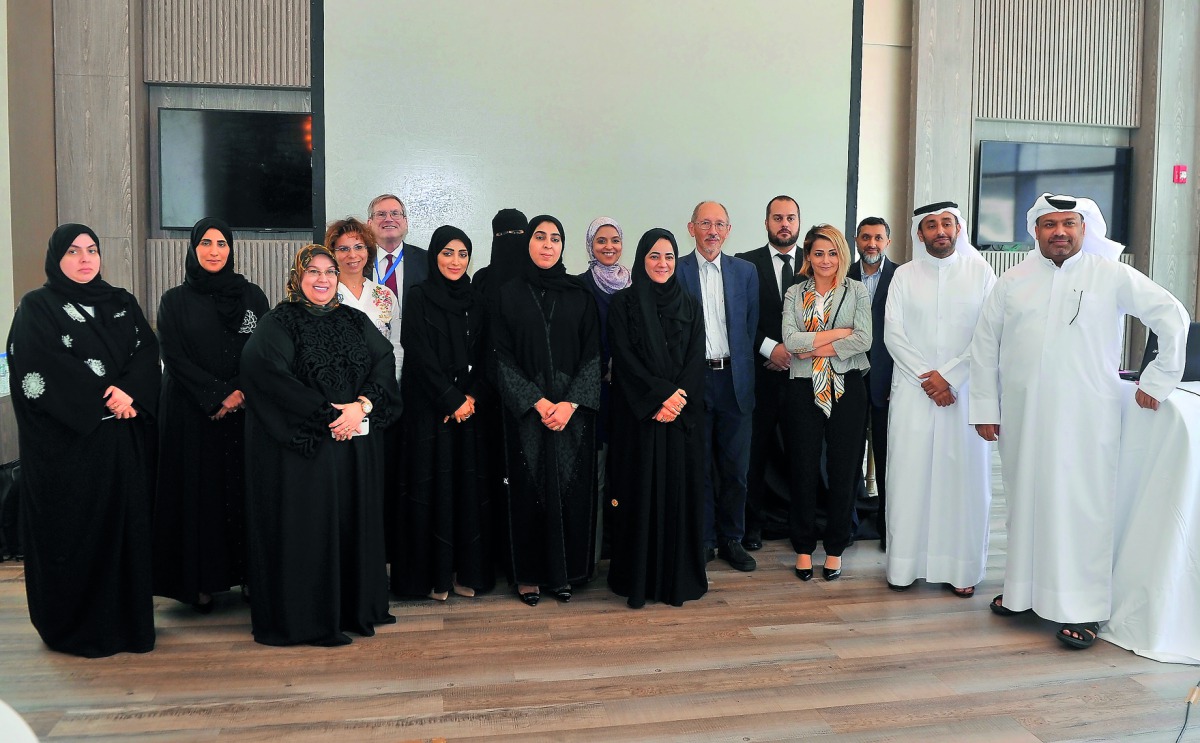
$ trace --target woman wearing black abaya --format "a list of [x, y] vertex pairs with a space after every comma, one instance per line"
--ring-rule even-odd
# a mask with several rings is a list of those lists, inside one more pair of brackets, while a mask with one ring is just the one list
[[212, 594], [245, 583], [244, 498], [244, 398], [238, 373], [242, 349], [269, 306], [263, 291], [234, 270], [232, 229], [220, 219], [204, 218], [193, 227], [185, 263], [184, 283], [165, 292], [160, 302], [157, 321], [164, 370], [159, 421], [160, 440], [154, 530], [154, 593], [194, 605], [203, 614], [212, 609]]
[[671, 232], [654, 228], [640, 238], [632, 270], [633, 286], [615, 294], [610, 307], [608, 333], [613, 355], [612, 440], [613, 493], [621, 493], [617, 509], [618, 527], [608, 577], [610, 587], [634, 608], [641, 608], [648, 599], [676, 605], [703, 596], [707, 589], [703, 543], [703, 433], [704, 333], [702, 313], [674, 275], [678, 248]]
[[99, 240], [91, 229], [81, 224], [64, 224], [51, 235], [45, 263], [46, 285], [25, 295], [15, 313], [7, 343], [22, 466], [22, 510], [26, 589], [31, 621], [50, 649], [87, 657], [102, 657], [121, 652], [148, 652], [154, 647], [151, 559], [151, 497], [152, 465], [147, 449], [152, 440], [159, 393], [158, 344], [134, 296], [101, 280]]
[[491, 526], [490, 493], [486, 459], [489, 443], [474, 413], [489, 401], [483, 362], [482, 302], [473, 290], [467, 272], [472, 250], [468, 236], [456, 227], [442, 225], [433, 234], [428, 249], [428, 279], [412, 289], [406, 303], [401, 339], [409, 361], [400, 386], [404, 405], [404, 465], [407, 487], [403, 533], [395, 538], [405, 558], [392, 568], [391, 585], [396, 594], [446, 600], [450, 591], [469, 597], [494, 587], [495, 575], [490, 547]]
[[[481, 361], [490, 380], [495, 378], [495, 354], [490, 332], [490, 318], [495, 315], [500, 287], [522, 273], [528, 260], [528, 238], [525, 233], [529, 223], [523, 212], [513, 208], [498, 210], [491, 221], [493, 234], [489, 264], [477, 269], [472, 279], [473, 290], [483, 304], [484, 316], [489, 319], [485, 326], [484, 354]], [[494, 464], [489, 469], [492, 521], [492, 547], [496, 564], [503, 566], [508, 578], [512, 581], [507, 518], [507, 485], [503, 463], [503, 424], [497, 402], [478, 410], [476, 425], [483, 428], [491, 445], [489, 461]]]
[[388, 612], [383, 523], [382, 431], [400, 411], [393, 348], [365, 314], [337, 303], [337, 268], [331, 251], [320, 245], [308, 245], [297, 254], [288, 282], [286, 299], [265, 315], [242, 353], [241, 377], [248, 412], [246, 424], [246, 521], [252, 628], [256, 641], [270, 645], [310, 644], [326, 646], [350, 644], [346, 631], [371, 637], [375, 625], [396, 621]]
[[567, 276], [562, 262], [563, 228], [558, 220], [545, 214], [529, 220], [528, 262], [522, 275], [501, 285], [491, 325], [495, 347], [495, 384], [501, 400], [509, 491], [508, 504], [509, 552], [512, 574], [523, 602], [536, 606], [542, 585], [552, 590], [561, 602], [571, 599], [571, 586], [589, 580], [594, 567], [595, 479], [594, 417], [599, 404], [599, 335], [597, 311], [591, 294], [577, 279]]

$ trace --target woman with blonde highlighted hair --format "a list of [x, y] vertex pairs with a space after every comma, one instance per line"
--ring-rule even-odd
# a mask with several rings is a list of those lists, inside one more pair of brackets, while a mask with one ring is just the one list
[[[850, 263], [850, 250], [842, 233], [828, 224], [811, 227], [803, 242], [804, 262], [800, 272], [805, 278], [786, 291], [783, 308], [782, 330], [784, 346], [793, 354], [787, 391], [784, 397], [786, 449], [789, 453], [790, 519], [791, 540], [797, 555], [795, 573], [802, 582], [813, 578], [812, 555], [820, 537], [827, 553], [822, 576], [829, 582], [841, 576], [841, 554], [851, 542], [855, 484], [861, 466], [868, 408], [863, 372], [869, 368], [867, 354], [871, 346], [872, 322], [869, 294], [862, 283], [846, 278]], [[816, 520], [817, 497], [820, 487], [821, 449], [825, 448], [828, 491], [825, 532], [819, 533]]]

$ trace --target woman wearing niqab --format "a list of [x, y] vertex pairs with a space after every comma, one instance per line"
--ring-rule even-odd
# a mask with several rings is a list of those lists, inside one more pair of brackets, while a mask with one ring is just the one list
[[163, 366], [159, 424], [159, 450], [154, 532], [154, 593], [194, 605], [202, 614], [212, 610], [212, 594], [245, 583], [244, 499], [244, 397], [239, 376], [242, 349], [270, 305], [262, 290], [235, 271], [231, 227], [217, 218], [204, 218], [193, 226], [186, 256], [184, 283], [166, 291], [160, 300], [157, 323]]
[[527, 605], [536, 605], [542, 587], [549, 588], [560, 601], [569, 601], [572, 586], [588, 581], [594, 569], [595, 470], [594, 417], [599, 405], [599, 328], [594, 299], [582, 283], [566, 274], [562, 261], [563, 229], [559, 220], [545, 214], [529, 220], [527, 258], [522, 274], [500, 286], [491, 324], [495, 353], [494, 375], [502, 410], [506, 463], [509, 567], [519, 593]]
[[456, 227], [443, 226], [434, 231], [427, 253], [428, 278], [410, 291], [403, 320], [402, 340], [409, 362], [400, 386], [405, 409], [403, 459], [406, 480], [403, 531], [394, 541], [401, 546], [403, 558], [392, 565], [391, 584], [394, 594], [446, 600], [450, 591], [469, 597], [494, 587], [495, 573], [491, 552], [491, 502], [487, 466], [488, 438], [476, 415], [494, 396], [485, 377], [482, 299], [474, 292], [467, 270], [472, 252], [470, 237]]
[[51, 236], [45, 261], [46, 285], [23, 296], [14, 316], [7, 343], [22, 466], [22, 515], [26, 589], [31, 621], [47, 646], [57, 651], [88, 657], [102, 657], [121, 652], [148, 652], [154, 647], [151, 559], [151, 493], [153, 466], [147, 447], [153, 440], [159, 393], [158, 343], [134, 296], [102, 280], [99, 241], [93, 230], [81, 224], [63, 224]]
[[396, 621], [389, 613], [383, 519], [383, 430], [400, 411], [392, 344], [376, 329], [369, 316], [338, 303], [335, 256], [322, 245], [310, 245], [299, 251], [289, 276], [286, 298], [262, 318], [242, 353], [241, 377], [246, 399], [246, 521], [252, 629], [256, 641], [270, 645], [309, 644], [327, 646], [350, 644], [349, 632], [371, 637], [375, 625]]
[[613, 295], [608, 326], [613, 357], [612, 438], [612, 492], [620, 495], [615, 511], [618, 522], [608, 576], [609, 586], [635, 609], [652, 599], [677, 606], [704, 595], [708, 591], [703, 544], [703, 455], [704, 315], [673, 273], [679, 249], [670, 231], [652, 228], [640, 239], [633, 262], [633, 286]]

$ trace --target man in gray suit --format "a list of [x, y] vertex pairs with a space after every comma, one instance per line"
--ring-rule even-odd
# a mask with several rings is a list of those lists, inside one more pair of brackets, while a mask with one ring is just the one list
[[678, 260], [678, 272], [687, 291], [700, 303], [704, 317], [707, 366], [704, 392], [705, 422], [704, 446], [713, 463], [705, 472], [705, 542], [708, 560], [717, 554], [738, 571], [754, 571], [756, 563], [743, 546], [752, 416], [755, 404], [755, 336], [759, 316], [757, 271], [751, 263], [735, 257], [722, 255], [721, 248], [731, 229], [727, 209], [717, 202], [703, 202], [695, 207], [687, 229], [695, 241], [696, 250]]

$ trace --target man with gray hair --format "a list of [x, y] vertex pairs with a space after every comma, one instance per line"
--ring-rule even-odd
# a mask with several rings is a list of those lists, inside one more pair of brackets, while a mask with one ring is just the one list
[[1038, 244], [1021, 263], [1003, 274], [983, 307], [972, 342], [969, 421], [986, 441], [999, 441], [1004, 488], [1008, 507], [1008, 553], [1003, 594], [992, 599], [991, 610], [1004, 617], [1033, 610], [1038, 616], [1063, 624], [1055, 636], [1070, 648], [1089, 648], [1110, 614], [1117, 465], [1121, 435], [1122, 397], [1130, 393], [1119, 381], [1123, 316], [1132, 314], [1158, 334], [1160, 353], [1144, 372], [1134, 398], [1140, 407], [1155, 410], [1182, 379], [1189, 319], [1182, 305], [1168, 291], [1117, 259], [1124, 246], [1106, 238], [1106, 223], [1091, 199], [1042, 194], [1027, 214], [1027, 228]]

